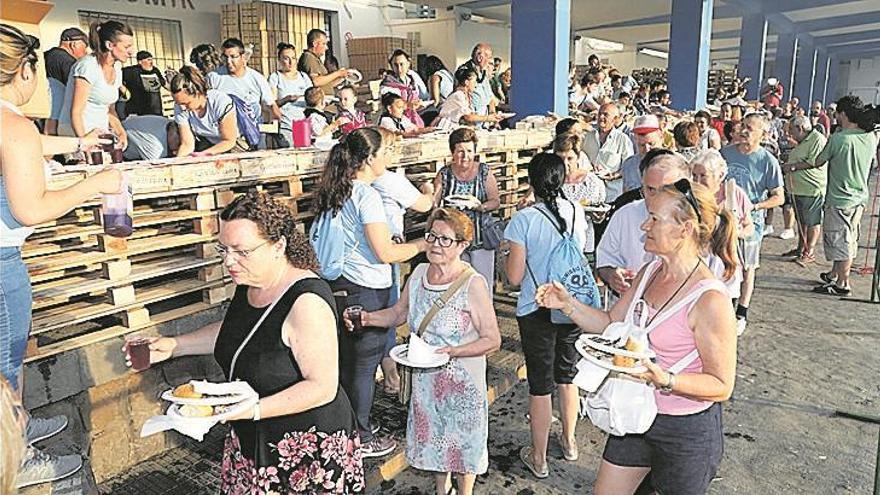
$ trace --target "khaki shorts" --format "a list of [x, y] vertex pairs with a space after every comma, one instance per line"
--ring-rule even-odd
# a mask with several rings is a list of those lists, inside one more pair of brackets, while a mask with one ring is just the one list
[[823, 227], [823, 239], [826, 261], [848, 261], [856, 257], [860, 232], [860, 224], [864, 207], [860, 205], [853, 208], [845, 209], [839, 209], [829, 205], [825, 207]]

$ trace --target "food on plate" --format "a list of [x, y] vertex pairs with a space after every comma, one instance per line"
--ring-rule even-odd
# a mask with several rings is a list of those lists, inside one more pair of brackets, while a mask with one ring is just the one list
[[614, 355], [612, 358], [612, 364], [619, 367], [624, 368], [630, 368], [635, 366], [636, 362], [635, 358], [628, 357], [619, 355]]
[[198, 399], [203, 397], [203, 394], [199, 393], [194, 390], [194, 386], [190, 383], [186, 383], [175, 388], [171, 395], [179, 398], [183, 398]]
[[180, 414], [185, 417], [211, 417], [214, 413], [214, 409], [212, 406], [200, 405], [194, 405], [188, 404], [186, 405], [182, 405], [179, 410]]
[[636, 340], [631, 337], [628, 337], [625, 347], [626, 350], [635, 353], [643, 353], [646, 347], [644, 342]]

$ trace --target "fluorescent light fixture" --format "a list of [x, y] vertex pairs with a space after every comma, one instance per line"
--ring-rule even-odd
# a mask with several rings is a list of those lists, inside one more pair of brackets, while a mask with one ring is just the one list
[[664, 59], [668, 59], [668, 53], [662, 51], [649, 48], [640, 48], [638, 51], [639, 53], [650, 56]]
[[623, 43], [594, 38], [585, 37], [581, 38], [581, 42], [586, 44], [590, 49], [602, 52], [618, 52], [623, 51], [624, 47]]

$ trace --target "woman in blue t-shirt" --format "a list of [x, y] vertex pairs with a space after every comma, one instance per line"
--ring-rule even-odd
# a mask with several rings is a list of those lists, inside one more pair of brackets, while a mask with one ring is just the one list
[[550, 257], [561, 238], [560, 231], [571, 233], [582, 253], [586, 239], [585, 233], [587, 225], [583, 209], [566, 198], [563, 192], [566, 176], [566, 168], [562, 158], [554, 154], [540, 153], [532, 159], [528, 168], [529, 181], [534, 191], [536, 200], [535, 204], [516, 213], [505, 230], [510, 250], [506, 265], [507, 277], [511, 284], [521, 284], [516, 314], [528, 372], [531, 443], [520, 451], [520, 458], [537, 478], [546, 478], [549, 474], [546, 456], [551, 421], [552, 391], [558, 390], [563, 431], [560, 440], [565, 460], [577, 461], [578, 455], [575, 433], [579, 402], [578, 388], [572, 383], [580, 357], [574, 345], [581, 332], [574, 324], [552, 324], [550, 310], [538, 307], [535, 298], [536, 287], [548, 281], [551, 261]]
[[175, 121], [178, 125], [181, 143], [176, 156], [184, 156], [195, 154], [213, 155], [230, 152], [243, 152], [249, 149], [247, 142], [240, 134], [235, 106], [229, 95], [209, 88], [201, 72], [196, 67], [184, 66], [171, 82], [171, 90], [175, 103]]
[[[329, 212], [342, 223], [343, 235], [333, 243], [343, 243], [344, 258], [341, 276], [334, 280], [328, 280], [337, 298], [339, 338], [340, 380], [354, 408], [363, 445], [363, 457], [377, 457], [390, 453], [397, 445], [389, 438], [376, 436], [370, 417], [375, 389], [374, 376], [383, 356], [388, 328], [366, 326], [351, 332], [342, 324], [342, 313], [352, 306], [359, 306], [365, 311], [374, 311], [390, 307], [392, 279], [391, 263], [403, 262], [426, 250], [428, 244], [423, 240], [400, 244], [393, 243], [380, 194], [369, 185], [385, 172], [392, 150], [383, 146], [381, 134], [374, 128], [360, 128], [346, 135], [332, 148], [317, 191], [315, 213], [317, 217]], [[323, 259], [320, 245], [315, 245], [319, 259]]]

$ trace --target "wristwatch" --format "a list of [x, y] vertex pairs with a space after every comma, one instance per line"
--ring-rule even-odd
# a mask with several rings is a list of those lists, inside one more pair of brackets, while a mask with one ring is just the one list
[[675, 385], [675, 374], [671, 372], [666, 372], [669, 376], [668, 382], [664, 385], [661, 385], [659, 388], [660, 391], [667, 394], [672, 392]]
[[261, 419], [261, 415], [260, 402], [259, 400], [254, 404], [253, 409], [253, 416], [252, 420], [255, 421], [260, 421]]

